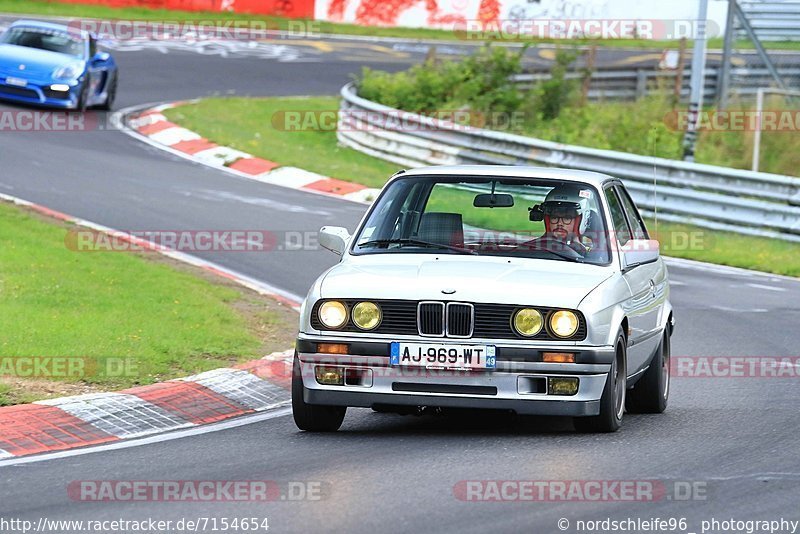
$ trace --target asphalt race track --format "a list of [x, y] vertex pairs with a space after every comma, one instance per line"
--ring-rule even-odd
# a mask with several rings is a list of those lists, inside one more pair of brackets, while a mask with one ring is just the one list
[[[659, 416], [627, 415], [621, 432], [609, 435], [576, 435], [569, 420], [496, 416], [396, 416], [351, 409], [340, 432], [330, 435], [300, 433], [288, 414], [233, 428], [143, 445], [12, 465], [0, 469], [0, 515], [25, 519], [156, 519], [268, 517], [271, 531], [418, 532], [559, 532], [559, 518], [570, 520], [565, 532], [577, 532], [577, 520], [687, 518], [687, 532], [699, 532], [702, 519], [797, 519], [800, 490], [797, 378], [674, 378], [668, 412]], [[358, 204], [241, 179], [168, 155], [115, 130], [83, 132], [0, 132], [0, 191], [114, 228], [127, 230], [234, 229], [313, 231], [328, 223], [354, 228], [364, 209]], [[423, 56], [415, 53], [404, 58], [379, 51], [358, 50], [359, 57], [298, 44], [302, 51], [269, 57], [202, 55], [192, 51], [146, 49], [115, 52], [122, 72], [118, 107], [223, 94], [254, 95], [334, 94], [363, 65], [396, 70]], [[677, 265], [671, 265], [672, 299], [677, 320], [672, 356], [798, 356], [800, 337], [800, 281]], [[257, 503], [77, 502], [69, 498], [66, 486], [75, 480], [265, 480], [321, 483], [325, 490], [319, 501]], [[651, 502], [468, 502], [459, 499], [459, 482], [469, 480], [566, 480], [657, 481], [668, 492]], [[336, 257], [323, 251], [215, 254], [203, 257], [299, 296]], [[690, 496], [672, 492], [688, 486], [699, 488]]]

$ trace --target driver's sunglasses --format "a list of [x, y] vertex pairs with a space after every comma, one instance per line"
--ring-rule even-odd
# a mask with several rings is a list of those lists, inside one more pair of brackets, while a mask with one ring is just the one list
[[555, 224], [560, 222], [566, 225], [572, 224], [573, 220], [574, 222], [574, 217], [556, 217], [552, 216], [550, 217], [551, 223]]

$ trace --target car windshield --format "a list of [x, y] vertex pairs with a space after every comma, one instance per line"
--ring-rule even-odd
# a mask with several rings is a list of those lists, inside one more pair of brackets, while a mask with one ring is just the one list
[[401, 178], [391, 183], [371, 211], [353, 246], [353, 254], [402, 253], [441, 253], [534, 258], [603, 265], [610, 262], [608, 238], [601, 205], [595, 187], [584, 183], [558, 180], [487, 177], [464, 178], [437, 176]]
[[82, 40], [65, 32], [53, 31], [31, 28], [11, 28], [0, 36], [0, 43], [9, 44], [44, 50], [80, 57], [84, 56], [84, 48]]

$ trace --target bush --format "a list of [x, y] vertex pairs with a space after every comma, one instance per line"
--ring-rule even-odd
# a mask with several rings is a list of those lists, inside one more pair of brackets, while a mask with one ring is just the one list
[[511, 76], [521, 73], [521, 57], [524, 51], [514, 52], [507, 49], [485, 46], [478, 53], [460, 62], [427, 60], [424, 64], [412, 66], [408, 71], [392, 73], [364, 69], [361, 76], [356, 82], [358, 93], [361, 97], [392, 107], [419, 113], [430, 114], [439, 111], [450, 111], [462, 107], [481, 112], [503, 112], [510, 113], [517, 110], [523, 101], [523, 97], [510, 80]]
[[[461, 62], [429, 60], [404, 72], [389, 73], [365, 69], [356, 84], [360, 96], [392, 107], [424, 114], [461, 109], [477, 112], [473, 117], [493, 113], [522, 116], [523, 120], [510, 122], [513, 132], [562, 143], [681, 160], [683, 133], [670, 128], [665, 121], [666, 115], [674, 110], [670, 86], [662, 84], [660, 92], [634, 102], [595, 102], [579, 106], [575, 93], [578, 80], [567, 80], [566, 75], [577, 54], [573, 51], [558, 50], [550, 78], [528, 92], [522, 91], [509, 80], [521, 71], [522, 52], [510, 51], [506, 48], [487, 46]], [[753, 140], [753, 132], [700, 132], [696, 155], [698, 162], [744, 169], [750, 168]], [[764, 133], [762, 144], [761, 169], [766, 172], [797, 175], [800, 168], [800, 153], [796, 149], [796, 136], [789, 132]], [[771, 109], [791, 109], [789, 101], [770, 101]], [[736, 101], [730, 109], [749, 107]], [[484, 126], [473, 121], [473, 125]]]

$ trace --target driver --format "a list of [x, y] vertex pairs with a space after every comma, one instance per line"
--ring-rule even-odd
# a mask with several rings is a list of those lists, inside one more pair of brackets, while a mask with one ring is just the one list
[[581, 195], [581, 188], [569, 185], [557, 187], [550, 191], [541, 205], [537, 207], [542, 213], [546, 232], [540, 237], [523, 244], [533, 250], [547, 250], [556, 247], [567, 247], [584, 256], [587, 251], [581, 235], [581, 227], [588, 199]]

